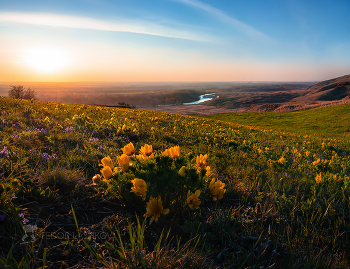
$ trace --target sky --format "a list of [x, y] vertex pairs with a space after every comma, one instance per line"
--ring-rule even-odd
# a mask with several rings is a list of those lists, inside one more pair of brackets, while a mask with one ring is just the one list
[[106, 82], [153, 81], [319, 81], [350, 74], [350, 0], [344, 0], [153, 0], [0, 0], [0, 81], [37, 82], [72, 82], [85, 81]]

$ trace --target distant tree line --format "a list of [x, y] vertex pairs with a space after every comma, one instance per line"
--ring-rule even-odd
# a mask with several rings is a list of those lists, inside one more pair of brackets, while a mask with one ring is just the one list
[[10, 98], [21, 99], [35, 99], [36, 97], [36, 95], [35, 90], [34, 90], [30, 88], [25, 89], [23, 86], [19, 85], [11, 85], [8, 94]]

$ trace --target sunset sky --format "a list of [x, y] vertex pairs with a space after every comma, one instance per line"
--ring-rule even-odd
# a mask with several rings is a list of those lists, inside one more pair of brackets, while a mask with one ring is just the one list
[[0, 0], [0, 81], [42, 82], [85, 81], [318, 81], [350, 74], [350, 0], [250, 0], [241, 1], [231, 0], [40, 0]]

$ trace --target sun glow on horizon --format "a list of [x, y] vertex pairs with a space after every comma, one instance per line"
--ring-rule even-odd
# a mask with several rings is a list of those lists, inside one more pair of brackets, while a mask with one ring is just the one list
[[62, 50], [57, 48], [51, 47], [36, 47], [27, 49], [24, 53], [24, 62], [29, 66], [33, 68], [37, 71], [43, 73], [51, 73], [59, 71], [69, 64], [68, 55]]

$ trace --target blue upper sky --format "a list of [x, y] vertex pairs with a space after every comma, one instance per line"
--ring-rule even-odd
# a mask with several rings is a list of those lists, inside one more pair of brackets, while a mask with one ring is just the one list
[[206, 81], [210, 80], [223, 81], [295, 81], [320, 80], [332, 78], [350, 73], [350, 0], [287, 0], [283, 1], [269, 0], [247, 0], [243, 1], [223, 0], [92, 0], [23, 1], [2, 0], [0, 4], [0, 69], [6, 77], [0, 77], [2, 81], [18, 80], [67, 81], [87, 80], [102, 81]]

